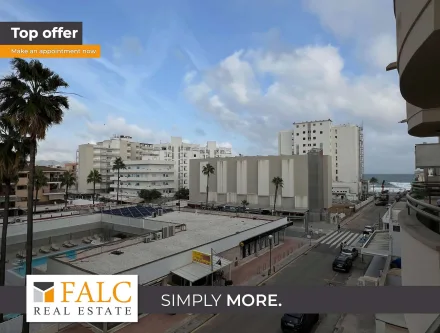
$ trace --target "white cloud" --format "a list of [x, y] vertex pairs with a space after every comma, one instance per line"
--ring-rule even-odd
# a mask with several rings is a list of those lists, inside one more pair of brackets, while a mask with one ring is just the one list
[[303, 0], [304, 7], [316, 15], [319, 19], [323, 27], [327, 29], [335, 35], [340, 41], [352, 41], [356, 47], [359, 57], [363, 59], [366, 63], [382, 70], [391, 62], [396, 60], [395, 20], [392, 1], [372, 0], [334, 0], [330, 1], [326, 0]]
[[[380, 74], [349, 76], [344, 73], [344, 61], [337, 48], [330, 45], [313, 45], [282, 52], [262, 50], [244, 50], [234, 53], [209, 71], [202, 73], [201, 80], [188, 84], [186, 91], [188, 99], [202, 112], [207, 113], [226, 130], [243, 135], [254, 145], [247, 150], [260, 154], [265, 153], [272, 154], [276, 153], [277, 131], [291, 127], [291, 122], [315, 119], [333, 119], [335, 123], [350, 122], [364, 125], [366, 130], [379, 136], [385, 133], [399, 133], [391, 139], [376, 140], [370, 135], [366, 143], [367, 155], [371, 157], [367, 164], [378, 160], [379, 151], [374, 152], [371, 144], [377, 144], [381, 146], [380, 154], [391, 155], [397, 144], [402, 144], [410, 141], [402, 126], [397, 124], [405, 115], [405, 105], [394, 77], [386, 74]], [[412, 157], [410, 153], [406, 158], [408, 169], [409, 162]], [[269, 85], [260, 83], [270, 81]]]
[[109, 116], [105, 121], [99, 122], [95, 122], [87, 121], [85, 131], [74, 136], [60, 135], [60, 131], [55, 128], [51, 128], [48, 132], [46, 140], [39, 142], [38, 155], [38, 160], [46, 160], [71, 161], [75, 160], [75, 152], [80, 144], [94, 143], [111, 138], [114, 135], [125, 135], [133, 137], [133, 140], [148, 143], [157, 143], [169, 140], [169, 135], [162, 131], [156, 131], [133, 124], [128, 123], [126, 119], [122, 117]]

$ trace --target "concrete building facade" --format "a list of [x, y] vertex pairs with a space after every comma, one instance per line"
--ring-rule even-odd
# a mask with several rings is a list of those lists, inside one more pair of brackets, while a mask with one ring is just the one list
[[[406, 112], [406, 118], [400, 122], [406, 124], [409, 136], [438, 138], [440, 126], [440, 96], [437, 91], [440, 83], [439, 33], [440, 1], [394, 1], [394, 9], [396, 24], [396, 61], [387, 66], [386, 70], [398, 70], [400, 91], [407, 103]], [[439, 265], [440, 253], [439, 207], [434, 204], [438, 197], [434, 197], [432, 191], [438, 187], [438, 179], [430, 180], [436, 177], [428, 177], [428, 170], [440, 168], [438, 156], [440, 144], [430, 144], [416, 145], [415, 154], [415, 168], [424, 169], [423, 182], [417, 182], [413, 185], [426, 192], [432, 192], [429, 198], [423, 195], [419, 197], [407, 196], [406, 207], [399, 213], [398, 218], [401, 234], [402, 286], [440, 286], [440, 269]], [[407, 327], [409, 333], [438, 332], [440, 328], [440, 313], [423, 314], [417, 313], [405, 313], [405, 319]], [[430, 181], [437, 182], [431, 185]]]
[[[42, 187], [38, 192], [37, 204], [50, 204], [58, 201], [59, 202], [63, 201], [65, 197], [65, 189], [61, 185], [61, 176], [66, 170], [59, 168], [54, 168], [42, 166], [37, 166], [38, 169], [42, 170], [47, 179], [47, 185]], [[29, 169], [23, 169], [18, 174], [18, 180], [15, 185], [15, 206], [17, 208], [26, 208], [27, 206], [29, 175]], [[34, 199], [36, 195], [36, 191], [34, 191]]]
[[309, 210], [319, 210], [330, 207], [332, 203], [331, 192], [331, 176], [332, 172], [330, 156], [323, 155], [321, 151], [313, 151], [306, 155], [274, 156], [251, 156], [227, 158], [213, 158], [193, 160], [190, 163], [190, 202], [198, 203], [205, 202], [206, 194], [207, 177], [202, 174], [203, 167], [209, 163], [215, 168], [215, 173], [209, 177], [208, 196], [208, 201], [220, 204], [231, 204], [240, 205], [243, 200], [247, 201], [251, 207], [256, 207], [265, 209], [273, 206], [275, 198], [275, 187], [272, 183], [273, 177], [282, 177], [284, 184], [283, 188], [279, 189], [276, 202], [278, 210], [288, 210], [300, 209]]
[[231, 156], [233, 150], [229, 147], [218, 147], [215, 141], [208, 141], [205, 147], [198, 144], [184, 143], [181, 137], [171, 137], [170, 142], [155, 144], [135, 142], [131, 136], [119, 135], [95, 144], [84, 144], [79, 146], [77, 153], [78, 173], [77, 172], [78, 186], [78, 192], [83, 193], [91, 193], [93, 189], [93, 185], [87, 183], [87, 177], [91, 170], [96, 169], [101, 173], [102, 179], [102, 184], [96, 184], [96, 189], [97, 193], [107, 193], [113, 190], [113, 182], [112, 178], [114, 174], [112, 167], [114, 161], [117, 157], [121, 157], [124, 162], [138, 161], [143, 160], [170, 161], [174, 162], [174, 188], [175, 192], [179, 187], [188, 187], [189, 172], [188, 171], [190, 159], [212, 157], [224, 157]]
[[[162, 193], [162, 197], [169, 197], [174, 195], [175, 191], [174, 177], [175, 171], [173, 161], [156, 160], [144, 158], [143, 160], [125, 161], [126, 169], [120, 169], [119, 197], [138, 198], [138, 192], [142, 190], [151, 190], [155, 189]], [[117, 190], [117, 175], [110, 177], [113, 182], [110, 186], [114, 189], [115, 194]]]
[[324, 154], [332, 157], [332, 192], [334, 198], [344, 197], [348, 199], [357, 199], [361, 192], [361, 181], [363, 177], [364, 156], [363, 151], [363, 128], [352, 124], [334, 125], [331, 120], [320, 120], [310, 122], [294, 123], [292, 129], [279, 132], [278, 137], [279, 146], [278, 151], [279, 155], [303, 155], [308, 154], [311, 149], [322, 149]]

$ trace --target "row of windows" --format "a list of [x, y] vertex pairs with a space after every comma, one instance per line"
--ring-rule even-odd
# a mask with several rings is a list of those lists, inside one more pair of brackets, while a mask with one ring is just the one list
[[[301, 126], [297, 125], [296, 124], [296, 128], [299, 128]], [[316, 123], [311, 124], [314, 126], [316, 126]], [[302, 127], [305, 127], [307, 125], [303, 124]], [[319, 123], [320, 126], [322, 126], [322, 123]]]

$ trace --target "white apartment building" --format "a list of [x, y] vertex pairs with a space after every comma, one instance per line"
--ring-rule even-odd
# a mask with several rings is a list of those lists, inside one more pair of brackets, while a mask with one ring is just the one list
[[[173, 161], [156, 160], [146, 156], [141, 160], [137, 160], [125, 161], [126, 169], [120, 169], [119, 192], [119, 197], [122, 201], [126, 198], [137, 198], [139, 190], [151, 190], [155, 189], [162, 193], [163, 198], [173, 196], [175, 191], [174, 176], [175, 171]], [[112, 182], [110, 186], [113, 190], [114, 196], [116, 195], [118, 179], [116, 173], [110, 178]]]
[[133, 137], [122, 135], [115, 135], [114, 137], [95, 144], [84, 144], [79, 146], [77, 153], [77, 180], [79, 193], [91, 193], [93, 190], [93, 184], [87, 184], [87, 177], [91, 170], [96, 169], [102, 174], [102, 184], [96, 184], [96, 189], [97, 193], [106, 193], [112, 191], [114, 182], [112, 178], [114, 175], [112, 168], [114, 160], [118, 157], [121, 157], [126, 165], [132, 162], [146, 160], [153, 161], [174, 162], [173, 172], [174, 172], [173, 178], [174, 192], [180, 187], [188, 187], [189, 181], [189, 160], [194, 158], [198, 159], [212, 157], [225, 157], [232, 156], [232, 149], [229, 147], [218, 147], [215, 141], [208, 141], [205, 146], [183, 142], [182, 137], [171, 137], [171, 141], [167, 143], [152, 144], [133, 141]]
[[336, 125], [335, 126], [330, 119], [307, 122], [294, 123], [292, 129], [279, 132], [278, 137], [279, 144], [278, 149], [279, 155], [304, 155], [314, 148], [318, 148], [323, 150], [323, 154], [332, 156], [332, 165], [333, 195], [335, 199], [344, 197], [348, 199], [357, 199], [361, 191], [361, 182], [363, 175], [364, 156], [363, 149], [363, 132], [362, 127], [350, 124]]
[[215, 141], [208, 141], [205, 147], [198, 144], [184, 143], [181, 137], [171, 137], [171, 141], [168, 143], [153, 144], [154, 151], [160, 151], [160, 158], [169, 161], [174, 161], [175, 174], [174, 179], [175, 189], [182, 188], [189, 188], [189, 161], [192, 159], [219, 158], [232, 157], [232, 148], [228, 147], [218, 147]]

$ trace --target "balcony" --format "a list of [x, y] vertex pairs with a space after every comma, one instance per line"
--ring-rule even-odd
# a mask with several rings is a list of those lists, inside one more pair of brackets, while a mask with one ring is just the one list
[[397, 66], [400, 76], [400, 87], [401, 93], [405, 100], [414, 105], [427, 109], [436, 107], [440, 105], [440, 96], [437, 91], [440, 84], [440, 48], [437, 46], [440, 45], [440, 0], [394, 0], [394, 6], [396, 21], [397, 51]]
[[[440, 208], [429, 204], [422, 200], [415, 199], [407, 194], [407, 209], [400, 212], [398, 218], [401, 229], [402, 276], [402, 286], [440, 286], [440, 231], [439, 227], [440, 223]], [[428, 330], [435, 326], [438, 328], [436, 321], [439, 314], [405, 314], [405, 319], [408, 326], [409, 332], [435, 332]]]
[[422, 109], [408, 103], [407, 104], [407, 118], [408, 132], [411, 136], [420, 137], [428, 137], [439, 136], [440, 120], [440, 108]]
[[[11, 203], [12, 202], [15, 202], [17, 200], [17, 196], [15, 195], [10, 195], [9, 199]], [[5, 196], [0, 196], [0, 203], [4, 203], [5, 199]]]

